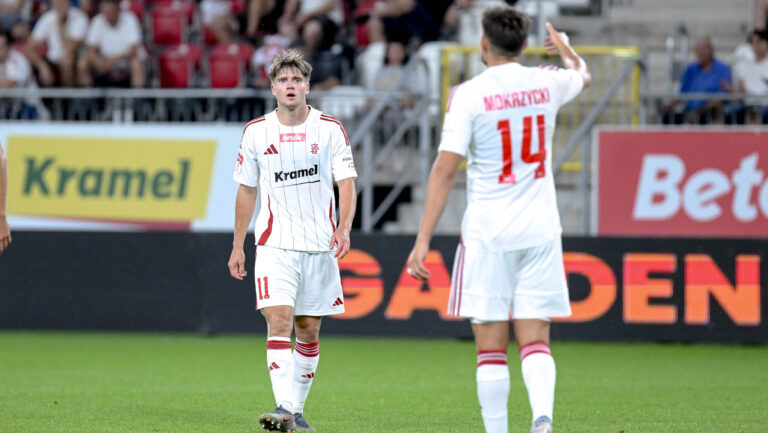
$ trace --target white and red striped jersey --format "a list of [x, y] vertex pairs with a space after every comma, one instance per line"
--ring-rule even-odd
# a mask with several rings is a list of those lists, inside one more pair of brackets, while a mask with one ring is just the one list
[[552, 67], [528, 67], [512, 62], [489, 68], [472, 79], [455, 87], [448, 102], [439, 151], [448, 151], [467, 157], [467, 205], [461, 227], [463, 243], [468, 246], [477, 246], [493, 251], [508, 251], [539, 245], [560, 235], [562, 231], [556, 201], [552, 164], [552, 141], [558, 108], [572, 99], [583, 89], [583, 80], [578, 72]]
[[241, 184], [259, 188], [260, 209], [255, 222], [254, 231], [257, 245], [261, 245], [290, 250], [314, 252], [328, 252], [331, 237], [336, 229], [336, 221], [333, 182], [357, 176], [351, 149], [344, 127], [340, 121], [311, 107], [306, 122], [296, 126], [288, 126], [280, 124], [275, 111], [250, 121], [245, 127], [233, 179]]

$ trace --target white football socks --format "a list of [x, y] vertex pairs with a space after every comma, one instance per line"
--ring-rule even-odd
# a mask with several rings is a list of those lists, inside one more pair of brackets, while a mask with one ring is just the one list
[[294, 372], [292, 378], [292, 387], [291, 400], [293, 407], [293, 412], [302, 413], [307, 396], [312, 385], [319, 359], [319, 341], [312, 343], [306, 343], [302, 342], [297, 339], [295, 343], [295, 348], [293, 355]]
[[530, 405], [532, 412], [532, 419], [535, 420], [542, 416], [546, 416], [553, 420], [553, 409], [556, 375], [556, 370], [555, 363], [550, 351], [548, 344], [538, 341], [526, 345], [520, 348], [521, 366], [523, 378], [528, 392]]
[[486, 433], [508, 433], [508, 414], [507, 409], [510, 381], [506, 351], [478, 351], [478, 363], [476, 377], [479, 402], [481, 406], [481, 411]]
[[281, 406], [290, 412], [294, 412], [291, 402], [292, 393], [291, 391], [294, 366], [293, 357], [291, 351], [291, 339], [286, 337], [268, 337], [266, 345], [267, 361], [273, 392], [277, 406]]

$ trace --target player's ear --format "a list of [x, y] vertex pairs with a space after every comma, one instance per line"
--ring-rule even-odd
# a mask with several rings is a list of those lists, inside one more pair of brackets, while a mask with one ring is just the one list
[[270, 80], [270, 88], [272, 95], [276, 97], [276, 91], [273, 83]]
[[528, 47], [529, 43], [529, 39], [527, 37], [526, 39], [521, 50], [521, 55]]
[[489, 50], [490, 46], [490, 44], [488, 40], [485, 36], [486, 35], [482, 35], [480, 41], [481, 52], [486, 52]]

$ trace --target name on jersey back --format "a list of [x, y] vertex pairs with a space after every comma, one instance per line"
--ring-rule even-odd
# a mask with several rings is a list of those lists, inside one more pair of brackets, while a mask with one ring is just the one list
[[549, 88], [539, 88], [541, 89], [526, 90], [508, 93], [492, 95], [484, 97], [485, 111], [492, 111], [537, 105], [546, 104], [551, 101]]

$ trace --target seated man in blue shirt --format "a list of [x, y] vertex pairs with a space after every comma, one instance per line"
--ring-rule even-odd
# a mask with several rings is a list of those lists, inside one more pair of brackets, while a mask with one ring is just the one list
[[[698, 60], [688, 65], [682, 77], [680, 93], [725, 93], [731, 85], [731, 71], [728, 65], [714, 58], [714, 50], [709, 38], [701, 38], [696, 42], [694, 50]], [[702, 124], [709, 123], [715, 118], [719, 117], [720, 110], [724, 101], [720, 100], [690, 100], [685, 103], [683, 110], [674, 115], [674, 124], [683, 121], [690, 123], [698, 123]], [[673, 101], [668, 107], [669, 112], [677, 105], [678, 101]], [[671, 118], [667, 118], [665, 123], [670, 123]]]

